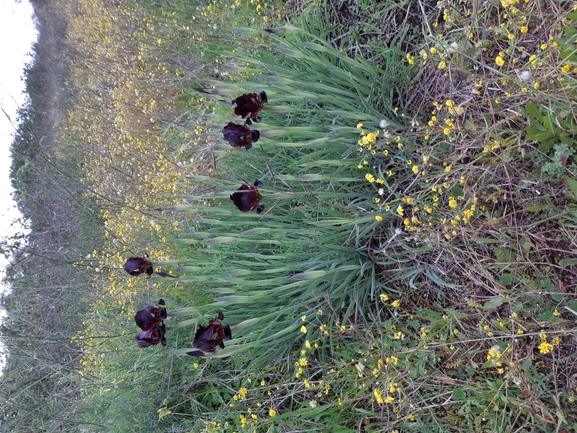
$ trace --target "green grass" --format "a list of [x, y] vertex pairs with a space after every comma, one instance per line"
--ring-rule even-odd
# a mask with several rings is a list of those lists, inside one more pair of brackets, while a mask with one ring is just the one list
[[[204, 52], [206, 65], [170, 78], [179, 95], [162, 135], [174, 153], [181, 149], [193, 161], [183, 167], [178, 189], [190, 192], [176, 197], [171, 207], [162, 196], [163, 218], [175, 218], [180, 230], [165, 230], [175, 256], [160, 264], [181, 276], [178, 281], [150, 279], [133, 299], [137, 309], [164, 296], [169, 308], [169, 346], [138, 350], [130, 339], [135, 328], [127, 315], [112, 309], [96, 313], [117, 336], [104, 338], [97, 348], [104, 355], [95, 377], [86, 377], [82, 411], [107, 431], [162, 429], [180, 431], [366, 431], [431, 432], [558, 431], [575, 429], [574, 334], [575, 195], [575, 77], [574, 24], [561, 26], [561, 17], [543, 6], [568, 9], [565, 4], [462, 4], [433, 15], [433, 6], [422, 2], [301, 3], [285, 27], [252, 20], [261, 9], [221, 9], [199, 26], [194, 52]], [[269, 95], [260, 123], [251, 125], [262, 134], [250, 151], [232, 150], [222, 139], [221, 128], [235, 118], [227, 101], [243, 93], [263, 90]], [[221, 310], [235, 337], [207, 360], [186, 357], [197, 324], [206, 322]], [[245, 214], [235, 209], [228, 197], [239, 185], [260, 179], [265, 212]], [[167, 58], [192, 61], [176, 35], [154, 34], [166, 42]], [[173, 4], [176, 23], [195, 12], [184, 4]], [[227, 30], [216, 41], [211, 19]], [[528, 83], [515, 72], [530, 71]], [[195, 92], [201, 86], [212, 94]]]

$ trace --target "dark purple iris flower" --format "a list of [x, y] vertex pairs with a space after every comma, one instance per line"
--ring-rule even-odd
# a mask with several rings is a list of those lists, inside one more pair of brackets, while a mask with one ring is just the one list
[[165, 326], [162, 322], [154, 327], [146, 331], [143, 331], [136, 335], [135, 339], [138, 346], [142, 348], [146, 348], [160, 343], [162, 346], [166, 346], [167, 342], [165, 336], [166, 331]]
[[257, 114], [263, 109], [263, 104], [268, 102], [267, 94], [263, 91], [258, 94], [254, 93], [243, 94], [232, 101], [232, 105], [236, 105], [234, 111], [235, 115], [239, 115], [244, 119], [246, 119], [246, 124], [251, 125], [253, 121], [257, 123], [263, 121]]
[[262, 196], [257, 189], [263, 185], [261, 181], [255, 180], [252, 186], [243, 183], [237, 191], [230, 195], [230, 198], [238, 209], [243, 212], [249, 212], [254, 210], [260, 214], [264, 210], [264, 206], [258, 206]]
[[138, 276], [144, 273], [150, 276], [154, 273], [153, 267], [151, 262], [145, 258], [139, 257], [131, 257], [126, 260], [124, 267], [124, 270], [128, 273], [133, 276]]
[[151, 262], [145, 258], [141, 257], [132, 257], [125, 260], [124, 270], [132, 276], [138, 276], [144, 274], [151, 276], [154, 272], [161, 277], [166, 278], [179, 278], [164, 272], [154, 271], [153, 266]]
[[208, 325], [206, 326], [199, 325], [194, 337], [193, 346], [199, 350], [187, 352], [188, 355], [193, 356], [205, 356], [206, 353], [211, 353], [215, 351], [217, 346], [223, 349], [225, 348], [223, 341], [229, 341], [232, 337], [230, 326], [225, 324], [221, 324], [220, 320], [224, 319], [223, 313], [219, 312], [214, 320], [209, 321]]
[[165, 307], [165, 301], [161, 298], [156, 306], [148, 306], [136, 312], [134, 319], [137, 325], [141, 330], [143, 331], [136, 335], [135, 339], [139, 347], [144, 348], [161, 343], [164, 347], [167, 343], [165, 336], [166, 330], [163, 320], [167, 318], [167, 311]]
[[258, 130], [251, 130], [246, 126], [237, 124], [230, 122], [223, 128], [222, 132], [226, 141], [234, 148], [243, 147], [248, 150], [252, 148], [252, 144], [258, 141], [260, 134]]
[[139, 311], [135, 314], [134, 319], [138, 327], [145, 331], [146, 331], [161, 323], [165, 319], [167, 318], [167, 311], [165, 307], [164, 308], [165, 302], [163, 299], [160, 299], [157, 306], [147, 306]]

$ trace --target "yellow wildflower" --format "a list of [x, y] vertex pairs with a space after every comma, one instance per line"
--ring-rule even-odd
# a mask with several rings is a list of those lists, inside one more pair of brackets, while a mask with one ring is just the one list
[[539, 352], [543, 354], [546, 354], [550, 352], [554, 349], [554, 346], [551, 344], [545, 341], [543, 341], [539, 346]]
[[375, 388], [373, 392], [375, 398], [378, 404], [382, 404], [386, 401], [383, 400], [382, 392], [377, 388]]

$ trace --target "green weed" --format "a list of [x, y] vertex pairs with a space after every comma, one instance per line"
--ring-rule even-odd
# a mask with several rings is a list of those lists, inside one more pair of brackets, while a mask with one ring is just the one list
[[[113, 202], [101, 201], [110, 239], [89, 261], [99, 260], [110, 270], [98, 280], [86, 331], [77, 339], [83, 343], [81, 412], [90, 420], [103, 418], [107, 431], [141, 430], [152, 428], [203, 431], [443, 431], [548, 431], [575, 428], [574, 337], [575, 189], [574, 172], [574, 27], [568, 6], [551, 2], [546, 9], [538, 2], [465, 3], [438, 7], [427, 3], [322, 2], [297, 4], [299, 16], [281, 24], [279, 4], [236, 2], [202, 5], [173, 2], [166, 8], [153, 4], [124, 11], [122, 29], [135, 29], [128, 42], [96, 54], [117, 60], [119, 87], [98, 97], [99, 116], [79, 110], [69, 115], [74, 138], [85, 129], [91, 132], [88, 169], [102, 197], [121, 197]], [[260, 138], [249, 151], [230, 148], [222, 138], [222, 128], [235, 118], [230, 101], [243, 93], [265, 90], [270, 100], [250, 128], [260, 130]], [[168, 301], [168, 348], [137, 349], [131, 315], [140, 306], [162, 296]], [[208, 359], [187, 358], [196, 325], [211, 319], [221, 310], [235, 337]], [[178, 280], [131, 279], [112, 270], [131, 250], [148, 248], [155, 263], [180, 276]], [[240, 186], [261, 180], [262, 214], [238, 212], [229, 198]], [[111, 115], [118, 142], [96, 120]]]

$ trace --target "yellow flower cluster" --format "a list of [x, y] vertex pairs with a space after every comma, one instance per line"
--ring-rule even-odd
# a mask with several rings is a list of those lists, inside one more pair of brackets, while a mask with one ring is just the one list
[[559, 345], [561, 341], [560, 337], [558, 336], [554, 337], [550, 343], [546, 334], [542, 332], [542, 333], [539, 334], [540, 340], [541, 341], [538, 347], [539, 348], [539, 352], [543, 354], [547, 354], [553, 351], [555, 347]]
[[[359, 153], [369, 153], [372, 155], [376, 155], [377, 151], [376, 147], [380, 132], [379, 130], [372, 132], [368, 133], [364, 130], [361, 130], [361, 138], [357, 141]], [[357, 127], [361, 126], [362, 128], [362, 124], [358, 124]]]
[[[356, 126], [360, 131], [361, 136], [358, 142], [359, 152], [363, 158], [358, 168], [364, 171], [370, 166], [369, 161], [374, 154], [382, 151], [384, 155], [389, 155], [392, 143], [397, 143], [397, 148], [393, 157], [385, 162], [390, 168], [396, 159], [405, 159], [405, 165], [396, 163], [394, 168], [385, 171], [386, 177], [380, 177], [383, 171], [382, 166], [372, 166], [372, 172], [365, 173], [364, 178], [377, 189], [378, 196], [373, 198], [375, 209], [373, 218], [377, 222], [383, 221], [387, 214], [393, 217], [401, 218], [402, 227], [406, 233], [418, 233], [419, 242], [436, 242], [439, 234], [448, 240], [461, 235], [463, 231], [458, 226], [469, 225], [476, 214], [477, 204], [477, 197], [465, 197], [463, 193], [467, 180], [465, 176], [458, 176], [458, 182], [454, 180], [458, 173], [456, 167], [445, 161], [433, 162], [431, 154], [410, 154], [411, 150], [402, 143], [401, 136], [389, 141], [385, 138], [379, 139], [381, 130], [369, 133], [363, 129], [364, 125], [360, 123]], [[459, 120], [466, 110], [451, 98], [440, 102], [435, 102], [433, 114], [426, 127], [428, 134], [441, 133], [453, 140], [458, 127]], [[399, 201], [392, 193], [387, 199], [386, 189], [381, 187], [412, 176], [414, 185], [420, 185], [415, 195], [402, 197]], [[443, 123], [442, 127], [438, 128], [439, 121]], [[384, 180], [393, 177], [393, 182]]]
[[[92, 311], [110, 311], [110, 317], [105, 318], [95, 314], [82, 333], [74, 339], [82, 345], [81, 374], [104, 375], [107, 359], [101, 356], [101, 338], [110, 333], [110, 344], [123, 337], [135, 311], [134, 295], [148, 290], [145, 280], [127, 278], [121, 268], [125, 258], [144, 253], [142, 245], [146, 245], [152, 262], [173, 258], [175, 254], [167, 239], [180, 231], [179, 221], [170, 215], [154, 212], [155, 208], [179, 203], [178, 196], [186, 194], [188, 187], [183, 181], [184, 174], [195, 172], [188, 165], [208, 124], [197, 124], [195, 132], [183, 131], [179, 137], [184, 144], [179, 148], [170, 148], [164, 129], [158, 123], [167, 114], [175, 112], [178, 93], [169, 77], [184, 76], [185, 71], [175, 66], [163, 53], [165, 46], [181, 32], [188, 32], [181, 24], [163, 27], [143, 13], [138, 5], [122, 5], [111, 15], [107, 5], [100, 1], [79, 0], [77, 7], [83, 13], [71, 12], [67, 36], [70, 42], [83, 57], [91, 60], [72, 65], [69, 81], [70, 88], [79, 89], [70, 106], [67, 118], [61, 119], [58, 127], [63, 143], [83, 142], [85, 174], [92, 186], [90, 198], [100, 204], [105, 233], [105, 244], [102, 251], [95, 251], [90, 258], [91, 265], [96, 262], [102, 270], [94, 284], [95, 290], [103, 295], [93, 298]], [[166, 16], [157, 19], [173, 20], [171, 11], [165, 10]]]

